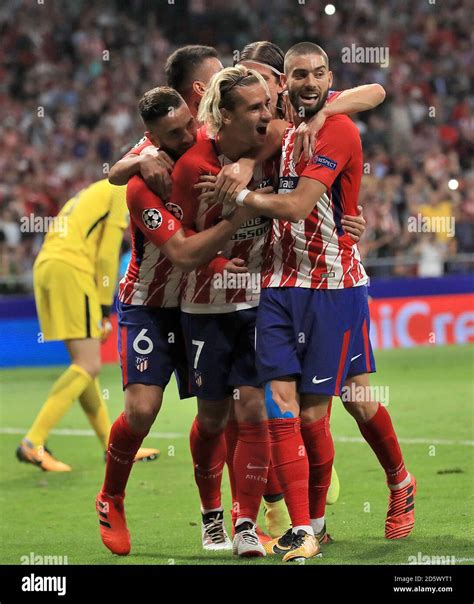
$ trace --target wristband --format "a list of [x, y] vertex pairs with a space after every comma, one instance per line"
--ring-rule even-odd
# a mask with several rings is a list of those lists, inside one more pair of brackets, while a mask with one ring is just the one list
[[239, 192], [236, 198], [235, 202], [237, 206], [243, 207], [243, 203], [248, 194], [251, 192], [249, 189], [245, 188], [243, 190]]

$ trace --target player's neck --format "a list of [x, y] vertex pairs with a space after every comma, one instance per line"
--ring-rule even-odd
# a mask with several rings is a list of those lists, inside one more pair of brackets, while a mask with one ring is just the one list
[[228, 132], [221, 130], [217, 135], [216, 139], [220, 152], [231, 161], [238, 161], [240, 158], [249, 153], [250, 149], [249, 148], [248, 143], [238, 141]]

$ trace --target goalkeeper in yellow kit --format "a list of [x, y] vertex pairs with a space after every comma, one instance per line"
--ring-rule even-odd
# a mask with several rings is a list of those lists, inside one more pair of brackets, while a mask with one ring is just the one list
[[[17, 450], [18, 460], [34, 464], [46, 471], [70, 472], [70, 466], [55, 459], [44, 446], [49, 433], [78, 398], [105, 452], [107, 448], [111, 424], [98, 379], [101, 366], [100, 343], [108, 337], [112, 329], [109, 317], [117, 279], [119, 256], [123, 233], [128, 223], [128, 209], [126, 203], [126, 187], [113, 186], [105, 179], [92, 184], [67, 202], [58, 215], [46, 237], [34, 265], [34, 293], [42, 334], [45, 341], [63, 340], [70, 355], [71, 363], [54, 384], [42, 408]], [[154, 459], [160, 452], [155, 449], [140, 449], [135, 459]]]

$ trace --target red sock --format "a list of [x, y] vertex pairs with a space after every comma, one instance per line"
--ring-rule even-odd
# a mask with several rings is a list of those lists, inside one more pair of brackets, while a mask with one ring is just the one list
[[301, 426], [301, 432], [307, 452], [309, 463], [309, 499], [310, 519], [322, 518], [325, 514], [326, 498], [330, 484], [334, 454], [334, 447], [332, 438], [329, 427], [329, 416], [326, 414], [323, 418]]
[[258, 512], [267, 481], [267, 477], [270, 460], [270, 445], [268, 431], [268, 421], [258, 422], [240, 422], [238, 440], [235, 452], [234, 460], [237, 512], [237, 518], [249, 518], [256, 523]]
[[234, 525], [237, 518], [237, 512], [235, 508], [236, 494], [234, 463], [234, 457], [237, 444], [239, 431], [238, 422], [234, 420], [229, 420], [226, 426], [225, 432], [225, 436], [227, 448], [227, 453], [226, 460], [228, 471], [232, 500], [232, 509], [231, 513], [232, 517], [232, 522]]
[[125, 489], [132, 467], [134, 458], [144, 439], [148, 432], [139, 434], [132, 431], [127, 421], [123, 411], [112, 426], [109, 438], [109, 442], [107, 452], [106, 469], [105, 478], [102, 490], [110, 496], [121, 495], [125, 495]]
[[379, 461], [386, 473], [388, 483], [392, 485], [398, 484], [407, 478], [408, 473], [405, 467], [400, 447], [389, 414], [383, 405], [379, 404], [378, 409], [373, 417], [367, 422], [363, 424], [358, 424], [360, 430], [363, 436], [375, 453]]
[[190, 444], [194, 467], [195, 480], [199, 490], [202, 508], [206, 510], [216, 509], [221, 507], [221, 485], [223, 469], [226, 457], [226, 444], [224, 432], [217, 434], [207, 433], [200, 425], [197, 416], [192, 425], [190, 435]]
[[268, 472], [266, 488], [265, 487], [264, 497], [267, 496], [282, 495], [283, 491], [272, 463], [270, 460], [270, 464]]
[[290, 419], [269, 419], [269, 428], [271, 444], [271, 457], [274, 468], [284, 493], [285, 501], [293, 526], [310, 526], [308, 489], [309, 467], [306, 451], [300, 429], [300, 419], [295, 417]]

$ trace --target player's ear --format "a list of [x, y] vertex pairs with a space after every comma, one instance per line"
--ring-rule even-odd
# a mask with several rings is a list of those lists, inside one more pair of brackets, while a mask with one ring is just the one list
[[203, 82], [201, 81], [194, 81], [192, 85], [192, 86], [194, 93], [201, 97], [204, 95], [206, 88]]
[[333, 73], [334, 72], [330, 71], [328, 73], [328, 78], [329, 88], [332, 88], [333, 80]]
[[283, 92], [286, 89], [287, 85], [287, 76], [283, 73], [279, 75], [281, 76], [280, 77], [278, 85], [278, 92], [279, 94]]
[[221, 108], [221, 110], [222, 120], [223, 124], [229, 124], [231, 120], [231, 115], [229, 111], [225, 108]]

